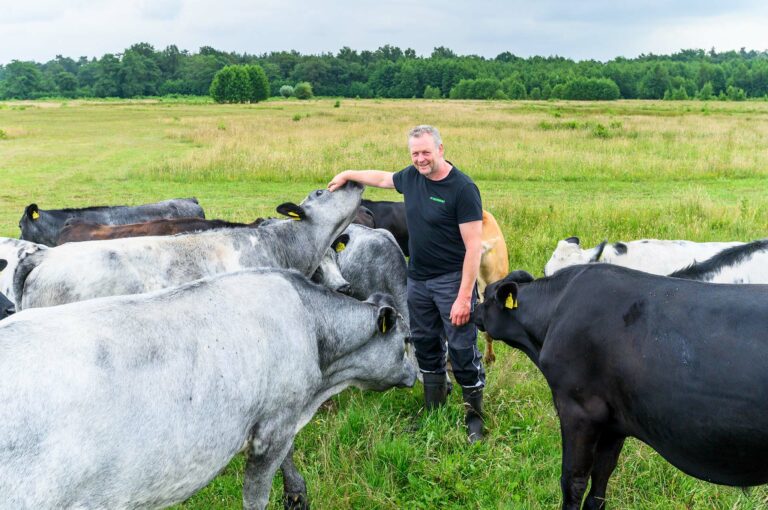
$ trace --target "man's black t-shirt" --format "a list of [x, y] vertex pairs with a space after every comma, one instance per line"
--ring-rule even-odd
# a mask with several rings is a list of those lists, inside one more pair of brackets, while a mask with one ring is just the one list
[[410, 258], [409, 263], [409, 276], [416, 280], [426, 280], [445, 274], [462, 270], [465, 253], [465, 248], [458, 224], [482, 220], [482, 205], [479, 190], [469, 177], [454, 166], [445, 178], [439, 181], [433, 181], [421, 175], [415, 167], [412, 165], [392, 175], [395, 189], [404, 195], [409, 239]]

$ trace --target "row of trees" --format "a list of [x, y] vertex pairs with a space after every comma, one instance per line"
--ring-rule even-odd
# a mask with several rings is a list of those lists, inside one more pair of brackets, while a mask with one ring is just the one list
[[413, 50], [387, 45], [373, 51], [357, 51], [344, 47], [335, 54], [303, 55], [293, 50], [254, 55], [225, 52], [203, 46], [196, 54], [171, 46], [159, 51], [146, 42], [132, 45], [121, 54], [107, 54], [97, 59], [58, 57], [45, 63], [14, 61], [0, 68], [0, 98], [32, 98], [48, 96], [81, 97], [130, 97], [175, 94], [208, 95], [216, 72], [227, 66], [256, 64], [263, 69], [272, 95], [279, 95], [282, 87], [304, 82], [311, 84], [317, 96], [412, 98], [488, 98], [649, 99], [688, 97], [717, 97], [752, 98], [768, 96], [768, 52], [686, 50], [670, 55], [643, 55], [633, 59], [617, 58], [606, 63], [590, 60], [578, 62], [560, 57], [538, 57], [522, 58], [505, 51], [492, 59], [473, 55], [461, 56], [444, 47], [436, 48], [429, 57], [419, 57]]

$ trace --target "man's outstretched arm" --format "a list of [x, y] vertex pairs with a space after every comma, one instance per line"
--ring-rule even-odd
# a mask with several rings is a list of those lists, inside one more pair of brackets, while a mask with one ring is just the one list
[[394, 188], [393, 173], [379, 170], [347, 170], [338, 174], [332, 179], [328, 185], [328, 190], [333, 191], [344, 185], [348, 181], [354, 181], [364, 185], [382, 188]]

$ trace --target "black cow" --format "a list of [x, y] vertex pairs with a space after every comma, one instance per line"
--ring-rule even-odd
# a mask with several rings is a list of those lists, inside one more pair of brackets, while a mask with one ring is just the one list
[[138, 223], [159, 219], [186, 217], [194, 217], [205, 218], [204, 212], [196, 198], [185, 198], [168, 200], [156, 203], [136, 206], [101, 206], [76, 209], [44, 210], [39, 209], [37, 204], [31, 204], [26, 207], [19, 223], [21, 231], [21, 239], [49, 246], [56, 246], [56, 242], [60, 232], [67, 221], [74, 218], [89, 222], [111, 225], [118, 225]]
[[[13, 302], [6, 298], [7, 297], [0, 292], [0, 320], [11, 315], [15, 312], [15, 306]], [[0, 259], [0, 273], [4, 270], [7, 265], [7, 261], [3, 259]]]
[[768, 483], [768, 285], [719, 285], [657, 276], [607, 264], [566, 267], [550, 277], [536, 280], [523, 271], [516, 271], [485, 289], [485, 300], [476, 310], [476, 324], [495, 338], [524, 351], [543, 373], [550, 387], [561, 424], [563, 509], [579, 510], [591, 475], [591, 486], [583, 508], [603, 509], [607, 484], [627, 436], [640, 439], [685, 473], [715, 483], [736, 486], [749, 486]]
[[381, 228], [387, 230], [392, 233], [405, 256], [409, 256], [408, 242], [409, 238], [404, 202], [384, 201], [375, 201], [364, 199], [361, 202], [361, 206], [368, 208], [373, 214], [374, 224], [374, 228]]

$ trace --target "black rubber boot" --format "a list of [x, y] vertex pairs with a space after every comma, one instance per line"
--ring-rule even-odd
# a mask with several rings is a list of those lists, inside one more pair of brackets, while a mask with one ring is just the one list
[[425, 405], [426, 409], [429, 410], [433, 409], [445, 404], [447, 395], [446, 374], [423, 373], [423, 378]]
[[483, 439], [483, 413], [482, 409], [483, 395], [483, 388], [462, 388], [464, 402], [466, 410], [466, 414], [465, 423], [467, 427], [468, 441], [472, 443]]

